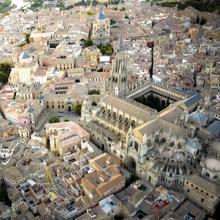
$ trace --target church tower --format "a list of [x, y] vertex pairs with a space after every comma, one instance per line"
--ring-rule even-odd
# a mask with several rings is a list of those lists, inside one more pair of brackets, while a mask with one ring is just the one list
[[96, 18], [97, 19], [93, 22], [92, 27], [92, 35], [91, 37], [93, 41], [94, 45], [105, 45], [109, 43], [110, 41], [110, 19], [106, 17], [104, 12], [103, 11], [101, 6], [100, 11], [97, 15]]
[[112, 68], [111, 85], [111, 90], [114, 96], [120, 97], [121, 98], [125, 98], [127, 86], [127, 60], [125, 54], [121, 52], [117, 54], [113, 62]]

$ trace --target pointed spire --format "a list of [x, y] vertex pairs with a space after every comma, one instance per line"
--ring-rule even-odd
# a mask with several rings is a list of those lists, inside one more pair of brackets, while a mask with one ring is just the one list
[[99, 11], [97, 19], [99, 20], [103, 20], [106, 19], [105, 13], [103, 11], [102, 5], [100, 8], [100, 11]]
[[120, 34], [118, 42], [117, 49], [119, 51], [123, 51], [124, 47], [123, 49], [123, 39], [122, 34]]
[[28, 113], [34, 113], [34, 110], [31, 103], [30, 102], [27, 110]]
[[170, 126], [169, 131], [169, 138], [173, 137], [172, 136], [172, 130]]
[[128, 133], [129, 134], [131, 134], [133, 129], [132, 130], [132, 126], [130, 126]]
[[147, 137], [146, 132], [143, 137], [143, 143], [146, 143], [147, 141]]

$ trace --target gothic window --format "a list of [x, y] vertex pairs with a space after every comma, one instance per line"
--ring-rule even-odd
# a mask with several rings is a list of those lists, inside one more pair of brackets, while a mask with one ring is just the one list
[[108, 117], [111, 117], [111, 110], [109, 109], [108, 108], [107, 113]]
[[133, 141], [130, 141], [129, 146], [130, 147], [134, 146], [133, 145]]
[[105, 113], [105, 109], [106, 108], [102, 107], [102, 112], [103, 116]]
[[152, 144], [150, 139], [148, 139], [147, 141], [147, 145], [149, 148]]
[[121, 123], [123, 118], [122, 115], [119, 115], [119, 123]]
[[117, 116], [115, 111], [113, 114], [113, 119], [116, 120]]
[[155, 135], [154, 142], [157, 143], [159, 142], [159, 136], [157, 135]]
[[124, 122], [127, 127], [129, 125], [129, 121], [127, 117], [126, 117]]
[[131, 123], [132, 128], [134, 128], [136, 124], [134, 120], [132, 120]]
[[171, 141], [170, 145], [168, 146], [173, 147], [174, 145], [174, 141]]
[[138, 148], [139, 146], [137, 142], [135, 140], [134, 145], [134, 147], [136, 151], [137, 152], [138, 152]]

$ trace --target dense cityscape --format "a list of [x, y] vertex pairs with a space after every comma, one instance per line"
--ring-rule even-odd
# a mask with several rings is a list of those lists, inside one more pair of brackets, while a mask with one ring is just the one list
[[206, 220], [220, 220], [220, 1], [198, 0], [161, 0], [43, 0], [0, 0], [0, 199], [0, 220], [128, 220]]

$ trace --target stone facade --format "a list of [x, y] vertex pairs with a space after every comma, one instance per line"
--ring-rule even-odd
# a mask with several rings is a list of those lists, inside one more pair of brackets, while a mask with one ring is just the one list
[[94, 44], [96, 45], [100, 45], [100, 44], [104, 45], [108, 43], [109, 43], [110, 37], [110, 19], [106, 17], [104, 13], [101, 9], [96, 18], [96, 19], [93, 24], [92, 29], [92, 39]]

